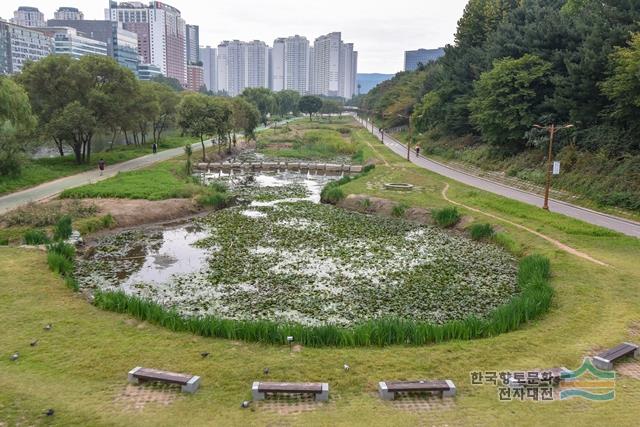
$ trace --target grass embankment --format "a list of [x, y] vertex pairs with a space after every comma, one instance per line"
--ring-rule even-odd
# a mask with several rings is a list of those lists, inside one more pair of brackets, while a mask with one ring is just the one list
[[350, 118], [335, 118], [332, 122], [299, 120], [288, 124], [286, 126], [261, 132], [258, 136], [257, 148], [259, 152], [273, 158], [316, 160], [328, 161], [342, 159], [350, 159], [357, 163], [362, 162], [362, 146], [355, 135], [361, 130]]
[[[14, 177], [4, 177], [0, 182], [0, 195], [10, 193], [60, 178], [90, 170], [97, 169], [97, 164], [100, 158], [104, 159], [107, 165], [111, 165], [153, 153], [150, 142], [143, 146], [117, 146], [108, 151], [92, 153], [91, 160], [88, 164], [77, 164], [73, 155], [67, 155], [63, 157], [57, 157], [27, 160], [23, 165], [21, 175]], [[169, 135], [162, 138], [157, 150], [163, 150], [180, 147], [190, 142], [195, 142], [194, 138]]]
[[[139, 426], [174, 425], [261, 425], [286, 423], [312, 425], [416, 425], [424, 422], [427, 413], [429, 425], [496, 425], [516, 422], [520, 425], [636, 425], [640, 414], [640, 382], [622, 374], [616, 381], [616, 399], [608, 403], [577, 400], [546, 403], [526, 402], [500, 402], [495, 386], [471, 386], [470, 372], [542, 369], [554, 366], [578, 367], [584, 355], [626, 341], [637, 342], [640, 323], [640, 241], [559, 215], [468, 187], [412, 166], [371, 139], [371, 144], [391, 166], [379, 165], [365, 178], [344, 185], [345, 192], [388, 198], [414, 206], [443, 208], [449, 205], [440, 195], [445, 182], [450, 183], [449, 198], [529, 227], [579, 249], [612, 265], [606, 268], [566, 253], [521, 229], [472, 213], [479, 220], [488, 221], [525, 253], [540, 253], [549, 258], [553, 267], [551, 285], [555, 291], [552, 309], [546, 315], [518, 330], [486, 339], [451, 341], [429, 346], [393, 346], [382, 348], [309, 348], [289, 352], [289, 347], [201, 337], [185, 332], [178, 332], [93, 307], [67, 289], [60, 278], [48, 270], [44, 252], [0, 247], [0, 316], [4, 328], [0, 338], [0, 420], [7, 424], [106, 425], [130, 425], [133, 418]], [[259, 406], [255, 411], [240, 409], [240, 401], [250, 398], [251, 382], [264, 378], [261, 370], [270, 367], [269, 381], [326, 381], [331, 384], [330, 403], [314, 411], [285, 415]], [[133, 398], [126, 395], [126, 373], [135, 366], [146, 366], [201, 375], [203, 387], [193, 396], [181, 396], [169, 405], [147, 404], [143, 411], [130, 410]], [[374, 392], [380, 379], [453, 379], [459, 391], [454, 404], [425, 412], [414, 412], [381, 402]], [[410, 193], [384, 191], [383, 182], [410, 182], [418, 187]], [[22, 354], [17, 362], [10, 362], [7, 357], [16, 350]], [[47, 420], [42, 411], [55, 407], [55, 416]], [[54, 328], [48, 333], [41, 328], [50, 321]], [[28, 345], [33, 338], [41, 339], [35, 348]], [[341, 368], [345, 362], [352, 367], [347, 373]], [[201, 351], [212, 353], [203, 360]]]

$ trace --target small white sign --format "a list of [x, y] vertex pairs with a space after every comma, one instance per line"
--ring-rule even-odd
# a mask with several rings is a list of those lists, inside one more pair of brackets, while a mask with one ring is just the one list
[[558, 161], [554, 161], [553, 164], [553, 175], [559, 175], [560, 173], [560, 162]]

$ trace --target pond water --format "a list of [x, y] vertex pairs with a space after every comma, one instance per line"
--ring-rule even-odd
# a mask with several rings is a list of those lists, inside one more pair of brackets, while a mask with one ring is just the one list
[[276, 174], [242, 175], [207, 174], [203, 177], [207, 184], [222, 181], [241, 204], [171, 227], [132, 230], [103, 238], [77, 264], [76, 276], [81, 287], [123, 291], [153, 301], [188, 317], [209, 315], [234, 319], [264, 319], [313, 325], [329, 323], [347, 327], [376, 317], [395, 317], [441, 323], [470, 316], [482, 317], [511, 298], [517, 292], [516, 259], [496, 246], [478, 243], [435, 227], [418, 225], [401, 220], [365, 215], [318, 203], [322, 187], [335, 177], [284, 172]]

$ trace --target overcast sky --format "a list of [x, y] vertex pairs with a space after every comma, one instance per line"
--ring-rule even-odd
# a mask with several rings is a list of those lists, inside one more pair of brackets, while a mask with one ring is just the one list
[[[353, 42], [359, 53], [359, 72], [368, 73], [372, 72], [395, 73], [403, 68], [403, 50], [422, 48], [437, 48], [453, 42], [457, 21], [461, 16], [467, 0], [395, 0], [380, 2], [372, 0], [250, 0], [173, 0], [165, 2], [181, 10], [182, 15], [189, 24], [200, 25], [201, 44], [215, 46], [223, 40], [236, 39], [247, 41], [257, 39], [272, 45], [274, 38], [298, 34], [306, 36], [312, 43], [317, 36], [335, 31], [341, 31], [345, 42]], [[104, 10], [108, 5], [108, 0], [0, 0], [0, 17], [7, 19], [13, 17], [13, 11], [21, 5], [38, 7], [45, 15], [45, 19], [53, 19], [53, 13], [60, 5], [77, 7], [83, 11], [86, 19], [104, 19]]]

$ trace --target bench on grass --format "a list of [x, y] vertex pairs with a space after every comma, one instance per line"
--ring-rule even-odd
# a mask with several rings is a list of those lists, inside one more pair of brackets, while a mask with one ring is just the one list
[[638, 345], [631, 343], [626, 343], [626, 342], [619, 345], [614, 348], [601, 353], [594, 357], [593, 358], [593, 364], [598, 368], [604, 370], [613, 370], [613, 366], [614, 362], [624, 357], [631, 356], [636, 358], [640, 358], [640, 353]]
[[451, 380], [444, 380], [434, 381], [422, 380], [420, 381], [383, 381], [379, 382], [379, 391], [380, 397], [384, 400], [394, 400], [397, 393], [438, 393], [443, 397], [451, 397], [456, 395], [456, 388], [454, 384]]
[[138, 384], [142, 382], [160, 382], [181, 385], [181, 391], [188, 393], [194, 393], [199, 388], [200, 382], [200, 377], [192, 375], [176, 373], [140, 367], [137, 367], [128, 372], [128, 381], [131, 383]]
[[264, 400], [267, 393], [271, 394], [282, 393], [289, 393], [314, 394], [315, 400], [318, 401], [328, 401], [329, 387], [328, 383], [288, 383], [266, 382], [254, 382], [252, 386], [252, 396], [254, 401]]

